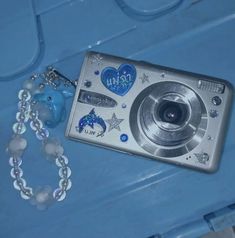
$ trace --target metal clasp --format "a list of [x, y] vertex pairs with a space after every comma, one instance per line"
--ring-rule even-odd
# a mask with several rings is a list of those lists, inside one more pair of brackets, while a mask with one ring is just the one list
[[46, 68], [48, 69], [40, 76], [42, 77], [44, 81], [43, 83], [51, 86], [56, 89], [57, 88], [60, 86], [61, 82], [63, 83], [65, 87], [68, 87], [73, 86], [75, 89], [77, 84], [76, 81], [73, 81], [68, 78], [61, 73], [53, 67], [51, 66], [50, 66]]

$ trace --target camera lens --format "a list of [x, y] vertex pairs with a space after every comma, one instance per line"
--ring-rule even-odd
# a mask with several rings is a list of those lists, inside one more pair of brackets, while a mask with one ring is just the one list
[[157, 158], [173, 158], [187, 154], [202, 142], [204, 136], [207, 130], [208, 122], [208, 117], [206, 108], [204, 103], [198, 94], [191, 88], [181, 83], [170, 81], [165, 81], [152, 84], [139, 93], [132, 104], [129, 116], [129, 122], [132, 135], [139, 146], [145, 151]]
[[186, 104], [169, 101], [163, 101], [159, 106], [158, 114], [161, 121], [172, 124], [179, 125], [183, 124], [186, 120], [188, 116], [188, 112]]

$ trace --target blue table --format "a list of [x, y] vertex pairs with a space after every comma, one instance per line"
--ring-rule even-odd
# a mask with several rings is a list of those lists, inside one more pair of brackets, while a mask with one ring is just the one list
[[[235, 107], [233, 110], [225, 143], [220, 169], [215, 174], [206, 174], [143, 158], [131, 156], [84, 144], [67, 140], [64, 136], [66, 121], [50, 132], [54, 135], [60, 137], [70, 161], [73, 185], [66, 200], [42, 212], [21, 199], [19, 195], [13, 188], [9, 172], [10, 168], [5, 150], [12, 133], [11, 127], [14, 121], [17, 108], [17, 94], [22, 82], [34, 72], [44, 70], [47, 65], [53, 65], [70, 78], [77, 79], [86, 50], [93, 50], [150, 62], [179, 69], [222, 78], [235, 84], [235, 2], [231, 0], [118, 0], [20, 0], [0, 0], [0, 151], [1, 155], [0, 164], [0, 238], [37, 238], [42, 237], [71, 238], [75, 237], [84, 238], [145, 238], [155, 235], [160, 238], [190, 238], [197, 237], [212, 230], [219, 230], [235, 224], [235, 191], [234, 187], [235, 149]], [[57, 182], [57, 172], [55, 167], [41, 157], [39, 144], [32, 134], [28, 132], [29, 147], [24, 157], [23, 167], [27, 181], [33, 186], [48, 184], [54, 187]], [[66, 108], [70, 109], [72, 101], [68, 100]]]

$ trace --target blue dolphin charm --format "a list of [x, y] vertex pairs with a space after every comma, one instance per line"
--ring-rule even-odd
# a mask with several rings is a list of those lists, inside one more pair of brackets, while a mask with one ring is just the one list
[[95, 112], [94, 107], [90, 112], [90, 113], [84, 116], [79, 120], [79, 124], [76, 128], [80, 134], [83, 131], [86, 126], [88, 126], [94, 129], [94, 124], [98, 124], [102, 129], [102, 132], [98, 134], [98, 136], [102, 136], [105, 133], [106, 129], [106, 125], [103, 119], [95, 114]]
[[[65, 104], [65, 99], [73, 96], [73, 93], [68, 91], [59, 90], [55, 90], [51, 88], [47, 88], [41, 93], [36, 93], [33, 98], [37, 103], [35, 107], [37, 111], [37, 106], [39, 109], [39, 117], [40, 115], [40, 109], [43, 110], [47, 110], [48, 114], [44, 122], [46, 126], [53, 128], [65, 120], [66, 113]], [[37, 104], [41, 106], [40, 107], [38, 106], [37, 105]]]

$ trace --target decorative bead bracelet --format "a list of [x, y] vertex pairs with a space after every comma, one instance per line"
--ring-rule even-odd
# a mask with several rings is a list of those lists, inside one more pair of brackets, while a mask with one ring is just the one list
[[[15, 189], [20, 191], [21, 198], [28, 200], [39, 209], [42, 210], [53, 204], [54, 201], [62, 201], [66, 196], [66, 192], [70, 189], [72, 184], [70, 179], [71, 171], [68, 165], [68, 159], [64, 154], [64, 149], [56, 138], [49, 138], [49, 132], [40, 118], [40, 114], [48, 114], [52, 108], [45, 108], [40, 111], [37, 110], [37, 103], [34, 99], [38, 93], [43, 94], [46, 84], [48, 87], [52, 86], [54, 90], [58, 89], [56, 87], [59, 77], [51, 67], [47, 72], [38, 78], [43, 78], [43, 83], [40, 83], [37, 87], [35, 82], [37, 77], [33, 76], [24, 82], [23, 89], [20, 90], [18, 94], [19, 101], [18, 106], [18, 111], [16, 114], [16, 122], [13, 126], [13, 131], [14, 133], [8, 145], [7, 150], [10, 156], [9, 163], [12, 168], [10, 174], [14, 180], [13, 184]], [[36, 137], [42, 144], [44, 152], [47, 158], [54, 161], [59, 170], [59, 175], [60, 179], [58, 188], [53, 191], [49, 186], [40, 187], [37, 189], [33, 189], [27, 185], [25, 180], [23, 178], [23, 171], [21, 167], [23, 155], [29, 142], [22, 136], [26, 131], [26, 124], [29, 124], [31, 129], [35, 132]], [[56, 78], [56, 83], [52, 80]]]

